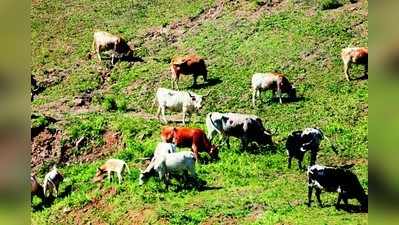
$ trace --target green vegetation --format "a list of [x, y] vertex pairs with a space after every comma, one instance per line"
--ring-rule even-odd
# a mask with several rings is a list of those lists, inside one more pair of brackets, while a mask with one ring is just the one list
[[342, 4], [339, 0], [320, 0], [320, 6], [322, 10], [334, 9], [339, 7], [343, 5]]
[[[273, 6], [268, 6], [260, 1], [225, 2], [223, 6], [217, 0], [193, 1], [177, 0], [137, 1], [125, 0], [114, 2], [102, 0], [51, 1], [43, 0], [32, 2], [31, 20], [32, 24], [32, 73], [41, 78], [45, 77], [45, 71], [56, 67], [68, 74], [60, 83], [46, 88], [32, 103], [33, 111], [45, 111], [46, 115], [62, 114], [63, 139], [72, 144], [83, 137], [87, 140], [77, 154], [90, 154], [90, 150], [105, 143], [102, 136], [107, 129], [118, 132], [122, 140], [121, 149], [109, 156], [126, 160], [131, 170], [121, 185], [106, 181], [102, 187], [90, 182], [97, 168], [107, 158], [99, 158], [93, 161], [58, 166], [67, 179], [61, 186], [61, 193], [71, 192], [55, 200], [51, 206], [41, 209], [34, 200], [33, 224], [85, 224], [90, 221], [94, 224], [351, 224], [367, 224], [368, 214], [337, 211], [333, 206], [337, 194], [323, 194], [322, 199], [327, 207], [318, 209], [317, 204], [309, 208], [304, 204], [307, 198], [306, 174], [296, 170], [296, 160], [291, 170], [287, 169], [284, 138], [292, 131], [318, 125], [337, 146], [339, 154], [335, 154], [326, 142], [322, 142], [318, 162], [327, 165], [356, 162], [354, 170], [364, 187], [368, 190], [368, 80], [347, 82], [344, 77], [340, 54], [342, 48], [349, 46], [367, 46], [367, 19], [364, 15], [368, 7], [368, 0], [358, 1], [355, 11], [345, 11], [345, 6], [333, 11], [323, 10], [299, 1], [287, 0]], [[211, 91], [199, 115], [193, 115], [189, 126], [205, 128], [204, 117], [210, 111], [250, 113], [260, 116], [266, 127], [277, 132], [273, 140], [278, 144], [276, 153], [267, 152], [259, 154], [238, 151], [238, 140], [232, 139], [232, 149], [221, 147], [220, 162], [197, 164], [198, 177], [208, 183], [205, 190], [183, 190], [176, 184], [168, 190], [156, 179], [151, 179], [143, 188], [138, 185], [139, 169], [146, 167], [140, 158], [150, 156], [158, 142], [161, 125], [154, 117], [157, 108], [152, 106], [157, 87], [171, 88], [169, 62], [174, 55], [196, 53], [205, 57], [210, 79], [222, 81], [193, 91], [201, 95]], [[143, 62], [118, 62], [105, 82], [101, 82], [99, 70], [104, 70], [106, 62], [98, 63], [95, 57], [88, 59], [93, 31], [97, 29], [119, 34], [134, 43], [136, 56], [141, 57]], [[282, 71], [296, 86], [301, 100], [282, 104], [271, 100], [271, 93], [264, 93], [256, 108], [251, 107], [250, 78], [254, 72]], [[97, 99], [90, 103], [89, 112], [76, 110], [72, 107], [74, 97], [92, 91]], [[185, 90], [191, 85], [192, 78], [184, 75], [178, 85]], [[362, 69], [355, 66], [352, 73], [356, 76], [362, 74]], [[38, 170], [38, 179], [42, 181], [45, 169]], [[156, 34], [163, 26], [168, 32]], [[35, 124], [47, 124], [41, 118]], [[47, 168], [51, 163], [45, 162], [42, 168]]]

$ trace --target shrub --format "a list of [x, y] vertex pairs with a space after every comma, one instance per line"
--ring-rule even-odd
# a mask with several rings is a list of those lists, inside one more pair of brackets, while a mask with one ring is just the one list
[[320, 0], [320, 7], [322, 10], [335, 9], [342, 6], [342, 3], [338, 0]]
[[106, 96], [103, 101], [102, 105], [105, 110], [108, 111], [116, 110], [117, 109], [117, 105], [114, 97], [112, 96]]
[[127, 109], [127, 103], [126, 99], [122, 98], [119, 98], [116, 102], [116, 106], [117, 110], [121, 112], [125, 112]]

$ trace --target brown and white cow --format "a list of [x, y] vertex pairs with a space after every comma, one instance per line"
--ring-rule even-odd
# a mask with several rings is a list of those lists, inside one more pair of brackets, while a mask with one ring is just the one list
[[254, 107], [255, 105], [255, 97], [260, 97], [261, 91], [272, 90], [273, 95], [273, 99], [274, 98], [276, 91], [279, 99], [279, 102], [282, 103], [282, 95], [283, 93], [287, 93], [289, 98], [295, 98], [296, 96], [296, 89], [283, 74], [275, 73], [255, 73], [252, 77], [252, 81], [251, 85], [253, 94], [252, 99], [252, 103]]
[[193, 77], [193, 86], [197, 86], [197, 77], [201, 75], [206, 83], [207, 79], [207, 70], [206, 65], [204, 59], [196, 55], [186, 55], [188, 56], [176, 57], [171, 60], [170, 68], [172, 73], [172, 88], [173, 90], [175, 86], [175, 84], [177, 89], [179, 89], [178, 84], [180, 74], [186, 75], [190, 75], [190, 73]]
[[350, 47], [342, 50], [341, 55], [344, 65], [344, 73], [346, 77], [347, 80], [350, 81], [349, 70], [352, 64], [364, 65], [365, 69], [365, 76], [367, 75], [368, 71], [368, 48], [360, 47]]
[[111, 63], [114, 64], [116, 54], [123, 54], [130, 53], [131, 49], [126, 41], [122, 38], [116, 35], [114, 35], [108, 32], [102, 31], [96, 31], [93, 36], [93, 40], [92, 47], [95, 51], [98, 57], [98, 59], [101, 63], [101, 54], [100, 56], [101, 51], [113, 50], [113, 52], [111, 56]]
[[164, 142], [173, 143], [178, 147], [191, 147], [192, 150], [197, 160], [199, 159], [199, 152], [206, 152], [210, 155], [212, 159], [218, 159], [218, 150], [216, 146], [211, 144], [211, 143], [206, 136], [205, 132], [201, 129], [197, 128], [179, 127], [163, 127], [161, 131], [161, 138]]

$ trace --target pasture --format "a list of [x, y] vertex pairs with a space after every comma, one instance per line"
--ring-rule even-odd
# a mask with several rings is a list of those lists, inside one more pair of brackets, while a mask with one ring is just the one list
[[[319, 126], [338, 148], [338, 154], [334, 153], [326, 140], [322, 142], [317, 162], [326, 165], [356, 164], [353, 171], [357, 174], [363, 187], [368, 190], [368, 81], [364, 79], [345, 81], [340, 55], [341, 49], [350, 46], [368, 46], [368, 0], [360, 0], [356, 3], [341, 0], [342, 5], [336, 9], [322, 10], [319, 1], [277, 0], [270, 1], [168, 0], [145, 1], [131, 0], [110, 1], [100, 0], [82, 0], [64, 1], [32, 0], [31, 19], [32, 74], [40, 87], [32, 100], [32, 111], [39, 116], [32, 117], [32, 156], [31, 167], [41, 183], [45, 174], [54, 162], [66, 178], [60, 188], [61, 196], [45, 207], [36, 197], [33, 202], [31, 224], [148, 224], [367, 224], [368, 214], [339, 211], [334, 208], [337, 193], [322, 193], [324, 208], [320, 208], [314, 203], [310, 209], [305, 204], [307, 200], [307, 174], [297, 170], [297, 160], [288, 170], [285, 139], [292, 131], [314, 126]], [[203, 162], [196, 165], [197, 174], [206, 184], [203, 188], [184, 189], [176, 183], [168, 190], [156, 179], [152, 179], [144, 186], [138, 186], [139, 169], [144, 169], [147, 163], [140, 158], [151, 156], [158, 142], [162, 125], [155, 117], [154, 95], [158, 87], [171, 88], [169, 64], [172, 57], [193, 53], [204, 56], [208, 69], [208, 83], [202, 86], [202, 78], [198, 78], [199, 88], [191, 89], [192, 76], [182, 76], [179, 84], [180, 90], [190, 90], [202, 95], [210, 92], [199, 115], [193, 115], [187, 126], [205, 129], [205, 115], [209, 112], [233, 112], [253, 114], [261, 117], [266, 128], [276, 132], [272, 139], [278, 145], [275, 153], [264, 148], [260, 152], [240, 151], [238, 139], [231, 139], [232, 148], [220, 147], [220, 161], [207, 163]], [[252, 73], [277, 71], [286, 75], [297, 87], [298, 100], [281, 104], [271, 98], [271, 92], [262, 93], [262, 103], [258, 100], [256, 107], [252, 107], [250, 84]], [[104, 30], [120, 35], [134, 44], [135, 60], [117, 62], [113, 68], [107, 59], [100, 63], [90, 54], [94, 30]], [[126, 160], [131, 172], [120, 185], [115, 181], [98, 185], [91, 182], [97, 168], [110, 157]], [[363, 68], [354, 66], [352, 75], [359, 78], [363, 72]], [[181, 114], [168, 113], [168, 118], [181, 121]], [[350, 204], [358, 204], [357, 200], [350, 200]], [[308, 164], [308, 154], [303, 165]], [[169, 124], [181, 125], [178, 121]]]

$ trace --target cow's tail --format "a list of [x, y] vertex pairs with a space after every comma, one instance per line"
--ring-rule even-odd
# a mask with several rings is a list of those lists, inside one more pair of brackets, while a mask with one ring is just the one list
[[221, 132], [217, 127], [213, 120], [212, 119], [211, 114], [212, 116], [212, 112], [211, 112], [207, 114], [207, 120], [209, 120], [215, 131], [216, 130], [220, 135], [221, 133]]
[[130, 174], [130, 171], [128, 166], [126, 162], [124, 164], [128, 174]]

